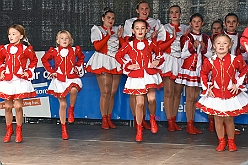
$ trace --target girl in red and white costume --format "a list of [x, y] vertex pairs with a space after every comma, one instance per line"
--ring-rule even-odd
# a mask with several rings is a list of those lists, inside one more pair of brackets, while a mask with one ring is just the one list
[[[248, 65], [248, 27], [246, 28], [245, 29], [243, 33], [242, 32], [242, 37], [240, 39], [240, 43], [246, 52], [246, 56], [243, 56], [243, 58], [246, 62]], [[246, 88], [248, 89], [248, 73], [246, 74], [245, 83], [243, 84], [246, 84]]]
[[101, 95], [100, 98], [100, 109], [102, 117], [102, 129], [116, 128], [116, 126], [112, 123], [111, 119], [114, 103], [114, 97], [117, 90], [122, 72], [121, 66], [115, 59], [115, 55], [118, 50], [120, 45], [125, 41], [122, 39], [123, 27], [119, 26], [113, 26], [115, 21], [115, 15], [113, 11], [109, 8], [105, 8], [102, 17], [103, 26], [93, 26], [91, 30], [91, 40], [94, 45], [96, 51], [89, 60], [86, 66], [86, 71], [96, 74], [96, 76], [100, 90]]
[[225, 21], [224, 23], [226, 30], [224, 33], [228, 35], [231, 39], [233, 44], [230, 50], [230, 53], [237, 56], [241, 54], [243, 57], [243, 59], [247, 59], [248, 57], [246, 56], [248, 56], [244, 49], [241, 47], [240, 42], [241, 34], [236, 32], [236, 29], [239, 24], [238, 16], [234, 13], [228, 13], [225, 17]]
[[[219, 19], [217, 20], [215, 20], [211, 25], [211, 33], [212, 31], [211, 37], [211, 41], [213, 42], [215, 37], [219, 35], [219, 34], [223, 34], [224, 32], [224, 28], [223, 21]], [[208, 131], [213, 132], [215, 132], [215, 128], [214, 117], [213, 115], [208, 115], [209, 123]]]
[[241, 38], [240, 39], [240, 43], [242, 47], [243, 47], [247, 54], [246, 53], [247, 56], [243, 56], [243, 59], [248, 62], [248, 27], [247, 26], [242, 34]]
[[[146, 33], [148, 29], [148, 25], [146, 21], [141, 19], [136, 19], [133, 23], [132, 27], [134, 36], [130, 37], [130, 41], [125, 43], [121, 48], [116, 54], [116, 59], [123, 67], [123, 73], [128, 76], [124, 89], [124, 93], [129, 94], [134, 96], [136, 100], [136, 105], [135, 110], [136, 114], [137, 128], [136, 141], [142, 141], [142, 130], [143, 110], [145, 103], [145, 96], [147, 96], [149, 105], [150, 114], [151, 132], [153, 133], [157, 133], [158, 129], [155, 118], [156, 104], [155, 96], [155, 92], [156, 88], [159, 89], [162, 85], [162, 80], [159, 73], [159, 69], [157, 67], [162, 60], [160, 53], [161, 53], [156, 41], [150, 41], [145, 38]], [[125, 54], [129, 56], [129, 58], [125, 58]], [[156, 57], [152, 55], [155, 53]]]
[[[26, 98], [35, 97], [36, 93], [34, 89], [30, 80], [32, 80], [34, 76], [34, 70], [37, 64], [38, 60], [34, 51], [32, 47], [28, 42], [28, 47], [21, 43], [26, 38], [25, 31], [24, 27], [18, 24], [14, 24], [8, 28], [8, 36], [10, 43], [6, 45], [1, 45], [0, 48], [0, 98], [4, 99], [5, 105], [5, 110], [6, 128], [7, 132], [4, 138], [4, 142], [9, 142], [13, 133], [14, 133], [12, 125], [13, 116], [12, 111], [13, 106], [16, 112], [16, 135], [15, 142], [22, 142], [22, 131], [23, 111], [22, 106], [23, 108], [23, 99]], [[26, 64], [29, 59], [29, 65]]]
[[186, 132], [193, 135], [203, 133], [194, 126], [194, 122], [195, 104], [198, 98], [200, 91], [201, 87], [200, 80], [200, 69], [204, 58], [212, 56], [212, 49], [211, 51], [212, 46], [210, 37], [206, 35], [201, 33], [201, 28], [203, 24], [203, 18], [201, 14], [195, 12], [190, 18], [190, 23], [192, 30], [188, 35], [184, 35], [180, 38], [180, 42], [182, 50], [181, 57], [184, 60], [180, 70], [176, 79], [176, 83], [181, 84], [177, 86], [181, 92], [185, 85], [186, 93], [186, 104], [185, 109], [186, 107], [187, 127]]
[[[226, 131], [228, 138], [228, 151], [236, 151], [237, 149], [236, 145], [234, 141], [234, 116], [236, 116], [248, 112], [248, 95], [240, 89], [243, 89], [242, 85], [245, 77], [248, 71], [248, 67], [243, 59], [241, 55], [236, 56], [229, 53], [229, 49], [232, 47], [232, 42], [229, 36], [225, 34], [219, 34], [215, 39], [213, 45], [215, 50], [215, 54], [211, 58], [205, 59], [205, 60], [200, 73], [203, 91], [202, 96], [196, 104], [197, 107], [203, 110], [206, 114], [214, 115], [216, 132], [219, 140], [219, 144], [215, 151], [224, 151], [226, 146], [226, 140], [224, 136], [224, 129], [223, 122], [226, 126]], [[209, 83], [209, 74], [211, 71], [211, 80]]]
[[165, 40], [168, 41], [163, 44], [160, 44], [160, 48], [163, 50], [164, 54], [163, 54], [165, 61], [161, 67], [163, 80], [164, 90], [164, 108], [165, 110], [168, 123], [168, 131], [182, 130], [176, 123], [176, 117], [181, 97], [181, 90], [178, 90], [178, 85], [175, 81], [182, 63], [181, 55], [180, 38], [183, 34], [186, 34], [190, 32], [190, 31], [189, 27], [183, 24], [180, 24], [180, 19], [181, 15], [182, 15], [180, 6], [176, 5], [174, 5], [170, 7], [169, 12], [169, 17], [171, 18], [171, 22], [167, 24], [163, 25], [166, 32], [166, 36]]
[[[148, 24], [148, 31], [145, 37], [150, 40], [154, 39], [157, 40], [164, 40], [165, 36], [164, 28], [160, 22], [160, 20], [148, 17], [150, 12], [150, 8], [148, 2], [147, 2], [143, 0], [140, 0], [136, 7], [136, 11], [138, 15], [137, 17], [132, 18], [125, 21], [123, 36], [125, 40], [129, 40], [127, 39], [132, 36], [132, 25], [134, 21], [138, 19], [142, 19], [146, 21]], [[132, 113], [134, 117], [134, 127], [136, 128], [137, 126], [135, 110], [136, 104], [135, 97], [132, 95], [130, 95], [130, 106]], [[146, 110], [146, 106], [144, 106], [143, 112], [144, 116], [143, 117], [142, 124], [145, 129], [151, 129], [150, 125], [146, 123], [145, 118]], [[155, 114], [156, 113], [152, 114], [155, 115]]]
[[[48, 88], [47, 93], [52, 95], [57, 98], [58, 98], [60, 106], [59, 110], [60, 120], [62, 128], [62, 139], [66, 140], [68, 139], [68, 135], [66, 127], [66, 110], [67, 106], [66, 99], [66, 95], [70, 93], [70, 106], [68, 112], [68, 122], [74, 122], [74, 106], [76, 102], [77, 94], [82, 88], [82, 83], [80, 77], [82, 77], [84, 73], [83, 67], [84, 61], [84, 54], [79, 46], [73, 47], [73, 40], [70, 33], [66, 29], [58, 32], [56, 39], [57, 47], [55, 48], [51, 47], [44, 55], [41, 60], [45, 68], [49, 74], [49, 78], [53, 78]], [[54, 60], [55, 65], [53, 69], [49, 62], [50, 60]]]

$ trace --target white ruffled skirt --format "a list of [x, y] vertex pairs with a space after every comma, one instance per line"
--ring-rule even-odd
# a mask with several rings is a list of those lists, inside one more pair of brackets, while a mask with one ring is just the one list
[[187, 69], [183, 69], [181, 68], [179, 72], [175, 81], [176, 83], [181, 84], [188, 86], [196, 86], [201, 87], [200, 76], [200, 69], [196, 69], [196, 71], [191, 71]]
[[67, 78], [65, 82], [60, 81], [56, 78], [53, 78], [48, 88], [47, 93], [47, 94], [51, 94], [58, 98], [65, 97], [70, 91], [72, 87], [76, 87], [79, 93], [80, 89], [81, 91], [82, 86], [82, 82], [80, 78], [68, 79]]
[[100, 52], [95, 51], [95, 52], [89, 60], [86, 65], [86, 71], [89, 72], [97, 74], [107, 73], [114, 74], [122, 74], [122, 72], [121, 65], [116, 61], [114, 56], [112, 56], [100, 53]]
[[137, 95], [146, 94], [148, 91], [148, 89], [153, 88], [159, 89], [163, 86], [162, 81], [162, 79], [159, 73], [158, 73], [151, 75], [149, 75], [144, 69], [144, 77], [142, 78], [135, 78], [129, 77], [127, 78], [123, 92], [127, 94], [133, 95]]
[[31, 81], [25, 80], [26, 79], [21, 79], [15, 76], [14, 77], [11, 81], [7, 81], [3, 80], [4, 81], [0, 81], [0, 96], [2, 99], [6, 99], [9, 100], [25, 98], [36, 97], [36, 93], [32, 84]]
[[242, 92], [236, 96], [229, 99], [224, 99], [209, 97], [204, 96], [200, 98], [198, 102], [196, 104], [197, 107], [201, 109], [206, 113], [210, 115], [225, 116], [237, 116], [241, 114], [246, 113], [248, 112], [248, 95], [244, 92]]
[[163, 54], [165, 61], [160, 67], [162, 72], [162, 77], [170, 77], [170, 79], [176, 79], [177, 76], [181, 67], [182, 63], [183, 60], [181, 58], [177, 58], [168, 54], [165, 53]]

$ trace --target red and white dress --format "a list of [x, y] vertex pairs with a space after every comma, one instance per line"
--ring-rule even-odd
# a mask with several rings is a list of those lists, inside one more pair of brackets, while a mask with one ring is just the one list
[[[162, 49], [164, 53], [163, 54], [165, 61], [161, 67], [162, 73], [162, 77], [168, 77], [171, 79], [175, 80], [181, 67], [182, 63], [181, 55], [180, 38], [184, 33], [187, 29], [189, 27], [183, 24], [175, 25], [171, 23], [169, 23], [164, 25], [164, 28], [166, 32], [166, 36], [165, 40], [166, 42], [162, 44], [160, 44], [160, 48]], [[174, 28], [176, 31], [176, 38], [174, 38], [173, 34]], [[166, 46], [169, 44], [171, 46]]]
[[[240, 55], [238, 56], [232, 55], [228, 53], [222, 60], [215, 55], [211, 58], [205, 60], [201, 70], [201, 79], [203, 91], [202, 96], [196, 104], [197, 107], [201, 109], [206, 113], [212, 115], [223, 116], [236, 116], [248, 112], [248, 95], [241, 90], [245, 89], [242, 84], [246, 73], [248, 72], [248, 67]], [[229, 89], [231, 88], [234, 83], [239, 89], [237, 94], [232, 94]], [[212, 88], [212, 91], [215, 97], [207, 97], [206, 95], [210, 87]], [[212, 72], [211, 77], [211, 82], [208, 82], [209, 78], [209, 73]], [[239, 72], [238, 76], [236, 76], [236, 72]]]
[[89, 72], [97, 74], [107, 73], [114, 74], [122, 74], [122, 70], [120, 65], [115, 59], [115, 55], [119, 48], [121, 43], [125, 42], [122, 38], [117, 36], [117, 32], [120, 27], [113, 26], [111, 30], [111, 35], [108, 34], [106, 28], [102, 26], [96, 26], [94, 25], [91, 30], [91, 42], [94, 44], [95, 52], [92, 56], [87, 63], [86, 67], [86, 71]]
[[[16, 99], [20, 99], [34, 97], [36, 96], [36, 93], [32, 85], [31, 81], [34, 77], [34, 70], [37, 65], [38, 60], [34, 51], [33, 50], [32, 46], [26, 46], [21, 43], [20, 43], [16, 45], [12, 44], [2, 45], [0, 47], [0, 73], [5, 70], [4, 77], [0, 82], [0, 98], [10, 100]], [[23, 77], [23, 76], [24, 71], [28, 73], [28, 77]], [[28, 65], [28, 61], [29, 59], [29, 63]]]
[[[133, 41], [128, 42], [124, 43], [122, 47], [116, 54], [116, 59], [123, 67], [123, 73], [128, 75], [126, 76], [128, 76], [123, 92], [127, 94], [134, 95], [146, 94], [147, 93], [149, 88], [155, 88], [160, 89], [162, 86], [162, 80], [160, 74], [159, 75], [160, 70], [156, 68], [150, 68], [150, 66], [153, 60], [157, 59], [161, 61], [162, 64], [163, 60], [159, 49], [156, 43], [154, 42], [148, 41], [147, 39], [141, 40], [133, 39]], [[128, 66], [134, 64], [138, 64], [139, 68], [135, 70], [130, 70], [129, 71]], [[152, 53], [156, 53], [156, 57], [153, 56]], [[125, 58], [126, 53], [129, 57], [130, 58]]]
[[[157, 41], [162, 40], [162, 42], [165, 38], [165, 33], [163, 25], [160, 22], [160, 20], [152, 18], [147, 18], [146, 21], [148, 24], [148, 33], [146, 34], [146, 38], [150, 40], [152, 40], [151, 37], [152, 33], [156, 30], [158, 30], [158, 32]], [[124, 29], [123, 34], [124, 39], [126, 40], [130, 37], [132, 36], [132, 25], [134, 21], [138, 19], [139, 18], [135, 17], [130, 19], [129, 19], [125, 21]]]
[[[241, 38], [240, 39], [240, 43], [245, 51], [246, 51], [246, 52], [245, 56], [244, 54], [242, 54], [244, 61], [245, 59], [247, 64], [248, 62], [248, 26], [244, 31]], [[248, 73], [246, 74], [245, 83], [243, 84], [246, 84], [246, 88], [248, 89]]]
[[[84, 63], [84, 54], [83, 54], [81, 49], [79, 46], [73, 47], [69, 46], [65, 48], [64, 48], [60, 46], [55, 48], [51, 47], [44, 55], [41, 59], [42, 62], [45, 68], [48, 72], [52, 80], [48, 88], [47, 93], [47, 94], [51, 94], [58, 98], [65, 97], [70, 91], [72, 87], [76, 87], [79, 93], [82, 87], [82, 82], [80, 78], [84, 75], [83, 65]], [[52, 67], [49, 62], [49, 61], [53, 59], [56, 66]], [[74, 69], [76, 69], [78, 73], [74, 72]]]
[[[200, 71], [204, 58], [209, 57], [211, 57], [213, 53], [212, 52], [211, 47], [212, 49], [212, 45], [210, 37], [204, 34], [196, 34], [192, 32], [190, 34], [184, 35], [180, 38], [180, 43], [182, 51], [181, 56], [182, 60], [183, 58], [183, 63], [180, 69], [177, 77], [175, 81], [175, 82], [179, 84], [183, 84], [187, 86], [196, 86], [201, 87], [200, 78]], [[195, 50], [193, 46], [195, 40], [203, 41], [205, 43], [205, 47], [202, 51], [200, 48], [200, 44]]]

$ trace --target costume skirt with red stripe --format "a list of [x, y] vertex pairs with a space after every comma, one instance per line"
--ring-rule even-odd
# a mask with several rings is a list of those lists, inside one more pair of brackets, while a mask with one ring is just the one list
[[244, 92], [242, 92], [236, 96], [229, 99], [225, 99], [209, 97], [204, 96], [200, 98], [198, 102], [196, 103], [196, 107], [203, 110], [206, 113], [210, 115], [223, 116], [221, 117], [230, 116], [237, 116], [248, 112], [248, 95]]
[[149, 75], [144, 69], [144, 77], [142, 78], [133, 78], [129, 77], [127, 78], [123, 92], [127, 94], [134, 95], [148, 94], [147, 93], [149, 88], [155, 88], [159, 89], [163, 86], [161, 77], [159, 73], [151, 75]]
[[108, 55], [95, 51], [95, 52], [89, 60], [86, 66], [86, 71], [89, 72], [96, 74], [108, 73], [113, 74], [122, 74], [122, 71], [121, 66], [115, 59], [114, 55]]
[[187, 69], [183, 69], [181, 68], [179, 72], [175, 81], [176, 83], [181, 84], [188, 86], [196, 86], [201, 87], [200, 76], [200, 69], [196, 69], [196, 71], [192, 71]]
[[32, 81], [24, 80], [26, 79], [21, 79], [17, 77], [14, 75], [12, 80], [10, 81], [4, 81], [6, 80], [0, 81], [0, 98], [8, 100], [20, 99], [27, 98], [36, 97], [36, 93], [31, 82]]
[[177, 58], [169, 54], [165, 53], [163, 55], [165, 60], [164, 63], [158, 68], [161, 68], [162, 73], [161, 76], [164, 77], [170, 77], [168, 78], [175, 80], [177, 76], [181, 67], [182, 63], [182, 59], [181, 58]]
[[78, 92], [81, 90], [82, 86], [82, 82], [80, 78], [68, 79], [67, 78], [65, 82], [64, 82], [57, 80], [59, 79], [53, 78], [48, 88], [47, 93], [47, 94], [51, 94], [55, 97], [59, 98], [63, 97], [67, 97], [66, 96], [70, 91], [72, 87], [77, 87], [75, 88], [79, 91]]

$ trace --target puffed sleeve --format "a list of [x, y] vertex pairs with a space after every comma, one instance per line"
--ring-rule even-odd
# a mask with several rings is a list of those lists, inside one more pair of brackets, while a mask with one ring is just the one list
[[131, 58], [125, 58], [125, 55], [129, 53], [129, 43], [125, 42], [122, 47], [118, 50], [115, 56], [116, 61], [122, 65], [123, 72], [124, 74], [128, 74], [130, 73], [130, 69], [129, 71], [128, 66], [132, 64], [132, 62]]
[[76, 66], [74, 67], [76, 67], [78, 71], [78, 74], [81, 78], [84, 74], [84, 65], [83, 67], [84, 63], [84, 59], [85, 57], [80, 46], [76, 46], [75, 53], [78, 58], [77, 63], [76, 61]]
[[52, 47], [50, 47], [50, 49], [45, 53], [41, 59], [42, 63], [44, 67], [49, 73], [50, 74], [57, 72], [52, 68], [52, 67], [49, 62], [50, 60], [54, 59], [57, 51]]
[[126, 20], [124, 25], [123, 38], [127, 41], [128, 38], [132, 36], [132, 26], [133, 20], [131, 19], [127, 20]]
[[103, 36], [101, 32], [98, 27], [94, 25], [91, 30], [91, 41], [93, 44], [96, 51], [100, 51], [107, 43], [108, 39], [109, 41], [110, 36], [107, 32], [106, 36]]
[[244, 60], [243, 60], [241, 55], [237, 55], [239, 56], [236, 56], [234, 61], [235, 63], [234, 62], [235, 67], [239, 73], [237, 77], [236, 78], [236, 82], [233, 82], [236, 84], [237, 88], [240, 88], [242, 90], [244, 88], [243, 84], [244, 80], [248, 73], [248, 67]]
[[25, 69], [25, 72], [27, 72], [29, 76], [28, 77], [29, 81], [30, 80], [34, 79], [34, 69], [37, 67], [38, 59], [35, 52], [34, 51], [32, 46], [28, 46], [24, 51], [24, 55], [25, 53], [26, 57], [27, 55], [30, 62], [27, 69]]
[[208, 59], [206, 58], [203, 63], [200, 73], [201, 82], [203, 91], [202, 94], [202, 95], [206, 95], [208, 90], [212, 85], [212, 82], [209, 81], [209, 75], [212, 69], [211, 65], [212, 67], [212, 65], [209, 60], [211, 60], [210, 58]]
[[5, 65], [5, 60], [7, 51], [6, 50], [4, 46], [5, 45], [0, 45], [0, 74], [4, 69], [5, 71], [6, 66]]
[[181, 54], [181, 58], [184, 59], [188, 58], [190, 55], [197, 53], [196, 49], [193, 48], [193, 44], [190, 39], [187, 35], [182, 35], [180, 39], [180, 44], [182, 52]]

